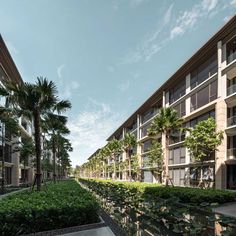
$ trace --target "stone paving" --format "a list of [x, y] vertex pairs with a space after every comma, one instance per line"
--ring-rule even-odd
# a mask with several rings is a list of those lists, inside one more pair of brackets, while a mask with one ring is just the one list
[[103, 227], [101, 228], [93, 229], [80, 231], [78, 232], [71, 233], [60, 235], [63, 236], [115, 236], [109, 227]]

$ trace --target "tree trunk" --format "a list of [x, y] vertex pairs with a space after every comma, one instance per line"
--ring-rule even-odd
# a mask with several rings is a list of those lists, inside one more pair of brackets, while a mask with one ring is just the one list
[[1, 187], [1, 191], [3, 195], [5, 192], [5, 143], [4, 130], [5, 126], [4, 128], [4, 123], [2, 123], [2, 176]]
[[128, 158], [129, 172], [129, 180], [131, 183], [131, 160], [130, 153], [128, 150], [127, 155], [128, 153]]
[[40, 128], [40, 115], [39, 110], [35, 110], [33, 114], [34, 116], [34, 134], [35, 142], [36, 160], [36, 177], [37, 191], [40, 191], [41, 189], [41, 174], [42, 176], [41, 169], [41, 145]]
[[55, 135], [53, 131], [52, 138], [52, 145], [53, 159], [53, 182], [56, 183], [56, 154], [55, 139]]
[[114, 160], [113, 158], [114, 161], [113, 166], [114, 174], [113, 172], [114, 176], [113, 178], [116, 179], [116, 168], [115, 157], [114, 155]]

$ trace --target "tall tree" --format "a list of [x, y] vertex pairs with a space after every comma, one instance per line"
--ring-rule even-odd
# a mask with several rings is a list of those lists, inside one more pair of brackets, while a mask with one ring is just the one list
[[53, 178], [54, 184], [56, 181], [56, 158], [57, 148], [59, 148], [58, 139], [58, 137], [59, 139], [61, 134], [64, 135], [66, 135], [70, 133], [69, 129], [66, 126], [67, 121], [67, 117], [61, 115], [57, 115], [52, 113], [48, 113], [44, 118], [42, 121], [42, 125], [43, 129], [50, 137], [50, 143], [52, 148], [53, 160]]
[[165, 168], [165, 174], [166, 184], [167, 186], [169, 181], [168, 170], [168, 157], [167, 152], [171, 134], [172, 131], [176, 130], [180, 130], [183, 122], [182, 118], [179, 117], [177, 111], [170, 107], [166, 107], [168, 108], [161, 108], [159, 113], [158, 114], [153, 120], [148, 131], [148, 135], [152, 137], [153, 137], [159, 134], [163, 134], [166, 140], [164, 150], [164, 156], [166, 164], [164, 170]]
[[16, 110], [18, 110], [19, 115], [23, 114], [33, 120], [34, 128], [35, 153], [36, 155], [36, 168], [35, 181], [37, 185], [37, 190], [40, 191], [41, 189], [41, 181], [42, 177], [41, 168], [41, 117], [47, 113], [56, 112], [59, 114], [65, 111], [69, 108], [71, 108], [70, 102], [65, 100], [59, 100], [58, 96], [58, 92], [55, 84], [51, 81], [49, 81], [45, 78], [39, 77], [35, 84], [25, 82], [25, 83], [18, 84], [11, 82], [7, 82], [4, 86], [0, 86], [0, 95], [6, 96], [8, 100], [10, 105]]
[[103, 147], [99, 152], [99, 154], [98, 154], [103, 164], [103, 178], [105, 178], [106, 180], [107, 176], [107, 172], [108, 156], [109, 154], [106, 148], [107, 147]]
[[113, 162], [113, 178], [116, 179], [116, 159], [118, 156], [122, 151], [122, 144], [119, 140], [115, 139], [114, 139], [110, 141], [109, 141], [107, 145], [107, 147], [109, 151], [110, 156]]
[[159, 178], [160, 184], [162, 181], [163, 163], [163, 151], [161, 143], [154, 139], [155, 140], [152, 140], [149, 150], [148, 157], [148, 164], [155, 173], [156, 171]]
[[133, 180], [132, 179], [132, 175], [131, 164], [131, 157], [132, 153], [131, 152], [133, 148], [137, 145], [137, 141], [135, 136], [133, 134], [127, 133], [126, 133], [123, 140], [122, 141], [122, 147], [126, 154], [126, 157], [128, 161], [128, 165], [129, 181]]
[[208, 158], [216, 151], [217, 151], [217, 147], [221, 144], [223, 137], [223, 131], [216, 131], [216, 123], [214, 119], [212, 118], [208, 118], [208, 119], [200, 122], [194, 127], [196, 128], [190, 128], [189, 130], [189, 134], [185, 139], [184, 144], [188, 149], [192, 158], [196, 161], [200, 162], [201, 168], [201, 172], [199, 186], [200, 188], [203, 184], [203, 165], [204, 161]]

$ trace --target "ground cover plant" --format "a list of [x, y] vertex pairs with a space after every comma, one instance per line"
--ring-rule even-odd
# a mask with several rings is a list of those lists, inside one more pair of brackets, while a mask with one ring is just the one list
[[53, 184], [54, 183], [48, 184], [47, 191], [40, 191], [42, 192], [34, 191], [32, 192], [28, 190], [5, 198], [0, 201], [0, 229], [1, 235], [17, 235], [42, 231], [67, 227], [85, 224], [98, 222], [99, 220], [97, 212], [98, 208], [98, 205], [93, 196], [84, 189], [74, 180], [68, 180]]

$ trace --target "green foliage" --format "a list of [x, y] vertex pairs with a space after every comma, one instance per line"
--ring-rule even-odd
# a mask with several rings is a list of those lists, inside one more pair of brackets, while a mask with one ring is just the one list
[[[156, 199], [158, 202], [158, 198], [166, 199], [170, 199], [175, 198], [177, 202], [195, 204], [200, 204], [203, 202], [207, 202], [209, 206], [212, 203], [223, 203], [233, 201], [235, 201], [236, 197], [236, 193], [222, 190], [208, 189], [199, 189], [187, 187], [168, 187], [158, 184], [154, 184], [135, 182], [124, 182], [108, 180], [82, 179], [78, 180], [85, 184], [94, 191], [100, 194], [108, 197], [113, 195], [120, 199], [126, 200], [133, 196], [129, 203], [132, 204], [132, 200], [137, 201], [132, 198], [143, 199], [144, 200]], [[132, 194], [135, 193], [135, 195]]]
[[152, 140], [152, 141], [151, 145], [149, 149], [148, 160], [148, 165], [152, 168], [157, 168], [158, 172], [162, 172], [163, 166], [163, 152], [161, 143], [156, 140]]
[[168, 138], [169, 136], [171, 131], [180, 129], [183, 121], [181, 118], [179, 118], [177, 111], [170, 107], [166, 107], [168, 108], [161, 108], [160, 111], [157, 116], [155, 116], [152, 122], [148, 131], [148, 135], [151, 136], [156, 136], [156, 135], [161, 133], [165, 133]]
[[209, 157], [213, 152], [217, 150], [217, 147], [221, 144], [223, 137], [223, 131], [216, 132], [216, 124], [214, 119], [212, 118], [207, 119], [209, 120], [205, 120], [200, 122], [196, 125], [194, 129], [189, 129], [190, 135], [185, 138], [184, 144], [189, 150], [191, 155], [196, 161], [200, 161], [203, 162], [205, 158]]
[[0, 213], [0, 231], [2, 236], [7, 236], [31, 233], [48, 230], [68, 227], [90, 223], [98, 222], [98, 214], [97, 216], [98, 205], [93, 197], [77, 183], [71, 179], [67, 181], [63, 181], [59, 183], [48, 186], [48, 191], [34, 192], [25, 191], [8, 197], [1, 200]]

